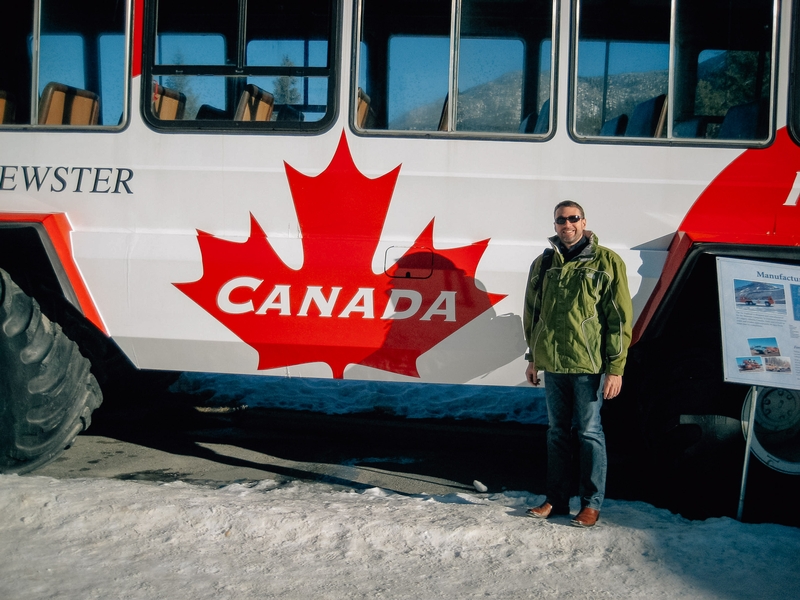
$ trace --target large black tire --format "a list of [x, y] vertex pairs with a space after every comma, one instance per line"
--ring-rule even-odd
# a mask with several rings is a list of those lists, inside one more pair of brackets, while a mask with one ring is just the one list
[[38, 302], [21, 290], [4, 270], [0, 269], [0, 473], [23, 473], [31, 471], [51, 461], [72, 444], [76, 436], [90, 425], [92, 411], [101, 404], [102, 394], [95, 378], [90, 371], [90, 362], [81, 355], [76, 343], [66, 337], [60, 326], [42, 314]]

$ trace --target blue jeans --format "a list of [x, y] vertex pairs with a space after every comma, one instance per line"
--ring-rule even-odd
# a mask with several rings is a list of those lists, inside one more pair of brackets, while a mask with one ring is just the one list
[[579, 456], [580, 471], [579, 490], [581, 506], [600, 510], [605, 494], [607, 463], [605, 440], [600, 415], [603, 399], [604, 374], [561, 374], [547, 372], [545, 376], [545, 389], [549, 423], [547, 435], [548, 452], [547, 501], [557, 508], [568, 508], [572, 470], [571, 443], [571, 430], [574, 422], [580, 443]]

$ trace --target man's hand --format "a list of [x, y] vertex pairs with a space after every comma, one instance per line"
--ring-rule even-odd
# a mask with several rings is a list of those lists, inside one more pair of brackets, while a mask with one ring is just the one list
[[603, 389], [603, 398], [607, 400], [615, 397], [620, 393], [622, 385], [622, 375], [616, 375], [606, 374]]
[[528, 366], [526, 370], [526, 379], [531, 385], [538, 386], [540, 382], [535, 364], [533, 362], [529, 362]]

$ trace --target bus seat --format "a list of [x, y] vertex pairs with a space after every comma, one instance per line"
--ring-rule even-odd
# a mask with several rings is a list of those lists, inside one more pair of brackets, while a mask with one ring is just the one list
[[357, 97], [356, 122], [356, 126], [361, 129], [365, 128], [370, 106], [370, 97], [359, 86]]
[[234, 121], [256, 121], [263, 122], [270, 121], [273, 112], [274, 104], [274, 95], [264, 90], [253, 84], [248, 84], [245, 88], [241, 95], [237, 109], [234, 116]]
[[521, 121], [519, 128], [519, 133], [526, 133], [543, 134], [547, 133], [549, 126], [549, 112], [550, 100], [548, 99], [543, 104], [537, 117], [535, 113], [531, 113]]
[[182, 92], [161, 86], [154, 82], [153, 85], [153, 98], [152, 109], [153, 113], [158, 119], [165, 120], [179, 120], [183, 119], [186, 103], [186, 96]]
[[536, 134], [545, 134], [549, 131], [550, 109], [550, 98], [544, 102], [537, 118], [533, 133]]
[[704, 116], [696, 116], [682, 121], [676, 122], [673, 127], [673, 133], [674, 137], [685, 138], [705, 138], [707, 127], [709, 123], [708, 117]]
[[630, 118], [624, 136], [627, 137], [655, 137], [662, 117], [662, 110], [665, 105], [666, 95], [663, 94], [640, 103], [636, 105]]
[[599, 134], [601, 136], [623, 136], [625, 133], [629, 119], [626, 114], [622, 114], [605, 122], [601, 128]]
[[98, 95], [87, 90], [80, 89], [54, 82], [49, 82], [45, 87], [39, 102], [38, 123], [42, 125], [97, 125], [99, 117], [99, 99]]
[[752, 102], [731, 107], [726, 113], [718, 132], [717, 138], [734, 140], [761, 139], [766, 138], [766, 123], [767, 105], [765, 101]]
[[280, 107], [277, 117], [277, 121], [285, 121], [304, 122], [305, 116], [303, 112], [297, 109], [292, 106], [287, 104]]
[[226, 112], [225, 110], [214, 107], [208, 104], [204, 104], [200, 106], [194, 120], [230, 120], [230, 113]]
[[15, 109], [15, 105], [10, 94], [0, 89], [0, 124], [14, 123]]

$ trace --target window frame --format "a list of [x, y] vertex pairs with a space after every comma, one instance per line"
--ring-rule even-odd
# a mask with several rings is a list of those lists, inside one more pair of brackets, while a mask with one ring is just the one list
[[[341, 78], [341, 48], [343, 0], [328, 0], [331, 11], [328, 45], [328, 67], [245, 66], [240, 70], [234, 65], [204, 66], [156, 65], [157, 8], [158, 0], [152, 0], [146, 4], [144, 19], [140, 109], [143, 120], [150, 127], [159, 132], [207, 133], [286, 134], [317, 135], [329, 130], [337, 121], [339, 110], [339, 93]], [[216, 120], [194, 119], [164, 120], [156, 118], [150, 108], [153, 78], [165, 76], [205, 76], [240, 77], [247, 81], [253, 77], [269, 77], [292, 76], [300, 78], [315, 77], [327, 77], [327, 111], [324, 117], [316, 121], [239, 121], [223, 119]], [[239, 0], [240, 12], [246, 0]], [[246, 43], [242, 52], [246, 53]], [[240, 31], [238, 35], [243, 36], [244, 32]]]
[[[608, 136], [585, 136], [576, 132], [577, 115], [578, 65], [579, 56], [578, 47], [581, 41], [579, 36], [582, 0], [575, 0], [572, 9], [570, 35], [569, 78], [568, 102], [567, 111], [568, 135], [575, 142], [585, 144], [635, 145], [758, 148], [767, 147], [773, 143], [776, 135], [776, 112], [778, 88], [780, 49], [780, 0], [771, 0], [772, 8], [771, 24], [772, 28], [770, 49], [769, 90], [766, 138], [745, 140], [706, 138], [676, 137], [672, 135], [674, 124], [674, 103], [668, 101], [665, 128], [665, 137], [644, 138], [640, 137]], [[677, 0], [671, 0], [670, 5], [669, 57], [667, 99], [674, 96], [676, 85], [676, 55]]]
[[544, 142], [554, 137], [557, 123], [558, 74], [560, 7], [560, 0], [550, 0], [551, 16], [550, 38], [551, 43], [549, 84], [550, 88], [550, 100], [549, 127], [547, 133], [541, 134], [510, 132], [488, 132], [451, 130], [457, 118], [458, 78], [459, 60], [457, 48], [460, 44], [461, 36], [460, 28], [462, 0], [453, 0], [451, 4], [451, 23], [449, 35], [450, 55], [448, 82], [448, 98], [455, 98], [454, 109], [448, 110], [448, 131], [380, 129], [359, 128], [356, 123], [357, 117], [360, 70], [361, 68], [361, 44], [363, 40], [363, 16], [365, 0], [356, 0], [353, 12], [350, 71], [353, 75], [350, 82], [348, 125], [354, 135], [366, 137], [490, 140], [499, 140], [537, 142]]
[[[42, 0], [33, 0], [30, 47], [31, 78], [30, 83], [30, 111], [28, 123], [0, 123], [0, 131], [81, 132], [117, 133], [126, 129], [130, 123], [131, 109], [131, 79], [133, 24], [133, 0], [124, 0], [123, 18], [124, 22], [122, 33], [123, 37], [122, 94], [121, 92], [122, 112], [119, 123], [111, 125], [106, 124], [90, 125], [63, 125], [39, 124], [39, 107], [41, 96], [39, 92], [40, 82], [40, 45], [42, 34]], [[58, 35], [77, 35], [84, 39], [81, 31], [64, 31]], [[101, 74], [101, 59], [99, 55], [96, 62], [98, 66], [98, 78]], [[97, 52], [100, 47], [99, 39], [103, 36], [98, 36]], [[98, 93], [101, 100], [100, 112], [102, 110], [102, 95]], [[84, 60], [86, 59], [84, 47]]]

